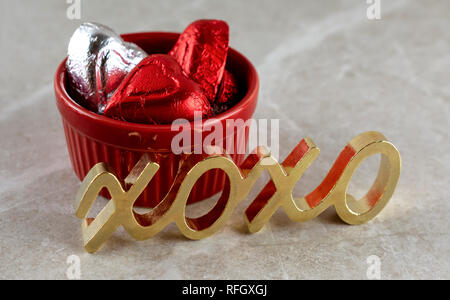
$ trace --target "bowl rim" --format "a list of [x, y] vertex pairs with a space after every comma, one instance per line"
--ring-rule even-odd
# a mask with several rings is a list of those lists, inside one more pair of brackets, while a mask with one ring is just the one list
[[[171, 131], [172, 124], [143, 124], [117, 120], [98, 114], [87, 109], [78, 104], [68, 93], [65, 87], [66, 71], [66, 63], [67, 57], [65, 57], [58, 67], [54, 77], [54, 86], [57, 97], [57, 101], [64, 106], [69, 109], [76, 112], [81, 117], [86, 118], [94, 122], [100, 122], [107, 126], [144, 132], [154, 133]], [[259, 88], [259, 78], [256, 69], [250, 61], [242, 54], [229, 46], [229, 52], [233, 56], [244, 62], [249, 72], [247, 80], [248, 80], [247, 92], [238, 103], [231, 108], [217, 115], [202, 120], [212, 126], [217, 122], [222, 122], [228, 119], [233, 119], [243, 110], [256, 101]], [[180, 33], [159, 31], [149, 31], [147, 32], [140, 32], [121, 34], [125, 41], [142, 36], [147, 38], [166, 37], [175, 37], [180, 35]], [[192, 129], [195, 121], [188, 121]]]

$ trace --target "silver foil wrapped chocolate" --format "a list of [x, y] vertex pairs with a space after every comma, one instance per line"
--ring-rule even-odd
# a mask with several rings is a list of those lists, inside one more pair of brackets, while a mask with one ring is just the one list
[[68, 57], [66, 64], [69, 81], [72, 90], [78, 93], [80, 104], [93, 111], [98, 113], [102, 113], [110, 97], [125, 77], [147, 54], [135, 44], [126, 42], [117, 34], [108, 27], [94, 23], [83, 23], [74, 33], [70, 40], [68, 48]]

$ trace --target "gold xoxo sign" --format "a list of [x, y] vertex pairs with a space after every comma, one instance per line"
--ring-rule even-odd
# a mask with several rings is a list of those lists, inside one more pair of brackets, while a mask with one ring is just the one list
[[[310, 138], [303, 139], [280, 165], [265, 148], [259, 147], [238, 167], [231, 159], [222, 154], [202, 155], [191, 155], [182, 164], [170, 190], [163, 200], [148, 213], [138, 214], [133, 209], [133, 204], [158, 170], [159, 164], [152, 162], [151, 154], [143, 155], [122, 184], [105, 163], [98, 163], [89, 172], [83, 181], [76, 197], [76, 216], [83, 219], [82, 230], [85, 249], [89, 252], [96, 252], [121, 224], [131, 236], [138, 240], [143, 240], [153, 237], [171, 222], [175, 222], [182, 234], [191, 239], [202, 239], [215, 233], [223, 227], [238, 203], [244, 200], [262, 172], [267, 169], [271, 179], [245, 211], [245, 218], [250, 232], [256, 232], [260, 230], [277, 209], [281, 206], [292, 221], [306, 221], [314, 218], [333, 204], [340, 218], [348, 224], [362, 224], [374, 218], [385, 206], [394, 192], [400, 175], [401, 160], [398, 150], [379, 132], [368, 132], [355, 137], [342, 151], [322, 183], [313, 192], [302, 198], [293, 197], [292, 192], [295, 185], [306, 170], [318, 156], [319, 150]], [[215, 206], [206, 214], [197, 218], [188, 218], [185, 214], [187, 199], [196, 181], [206, 172], [213, 169], [221, 169], [227, 174], [228, 182]], [[375, 154], [381, 154], [380, 167], [375, 181], [365, 196], [359, 200], [346, 193], [350, 181], [356, 169], [363, 160]], [[96, 218], [85, 218], [102, 188], [107, 188], [112, 198]]]

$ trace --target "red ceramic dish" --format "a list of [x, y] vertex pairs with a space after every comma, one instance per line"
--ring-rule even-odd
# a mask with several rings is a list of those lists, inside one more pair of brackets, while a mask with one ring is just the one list
[[[176, 175], [182, 156], [176, 155], [170, 150], [172, 138], [178, 133], [171, 130], [171, 125], [154, 125], [140, 124], [115, 120], [92, 112], [78, 105], [69, 95], [66, 89], [66, 72], [64, 60], [57, 69], [54, 80], [54, 87], [57, 105], [61, 115], [69, 153], [75, 173], [82, 180], [90, 169], [98, 162], [106, 162], [112, 167], [120, 180], [124, 179], [143, 154], [149, 152], [155, 153], [160, 167], [158, 172], [136, 202], [138, 206], [152, 207], [159, 203], [168, 191]], [[259, 84], [257, 72], [251, 63], [240, 53], [230, 48], [227, 63], [227, 69], [236, 76], [242, 90], [243, 98], [232, 108], [214, 117], [213, 124], [220, 122], [225, 131], [225, 123], [227, 119], [241, 119], [245, 121], [251, 118], [256, 107]], [[167, 53], [175, 43], [179, 35], [178, 33], [156, 32], [122, 34], [123, 39], [137, 44], [148, 53]], [[216, 170], [211, 170], [203, 175], [194, 186], [189, 199], [190, 202], [200, 201], [215, 194], [223, 189], [226, 178], [224, 173]], [[231, 158], [239, 165], [245, 157], [241, 154], [232, 154]], [[232, 137], [237, 145], [237, 134]], [[245, 138], [247, 144], [248, 132]]]

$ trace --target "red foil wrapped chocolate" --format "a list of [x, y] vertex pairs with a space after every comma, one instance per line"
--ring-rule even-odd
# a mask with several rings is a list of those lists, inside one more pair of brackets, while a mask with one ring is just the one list
[[229, 71], [225, 70], [222, 81], [217, 94], [215, 102], [212, 105], [214, 114], [216, 115], [222, 112], [227, 110], [237, 103], [238, 99], [238, 84], [236, 79]]
[[171, 56], [162, 54], [155, 54], [147, 57], [140, 62], [121, 83], [112, 96], [105, 109], [104, 114], [112, 118], [130, 122], [154, 124], [168, 124], [175, 120], [180, 118], [190, 120], [194, 120], [194, 112], [200, 112], [202, 116], [206, 118], [212, 116], [212, 110], [209, 102], [199, 84], [187, 77], [186, 76], [178, 63]]
[[229, 29], [226, 22], [219, 20], [198, 20], [189, 25], [180, 36], [177, 42], [169, 54], [174, 57], [188, 77], [189, 77], [198, 83], [204, 91], [206, 96], [211, 103], [215, 101], [218, 89], [221, 82], [225, 68], [229, 41]]
[[236, 78], [229, 72], [225, 70], [224, 74], [220, 88], [218, 93], [216, 102], [220, 103], [224, 103], [235, 104], [233, 103], [236, 99], [236, 97], [238, 93], [238, 87]]

